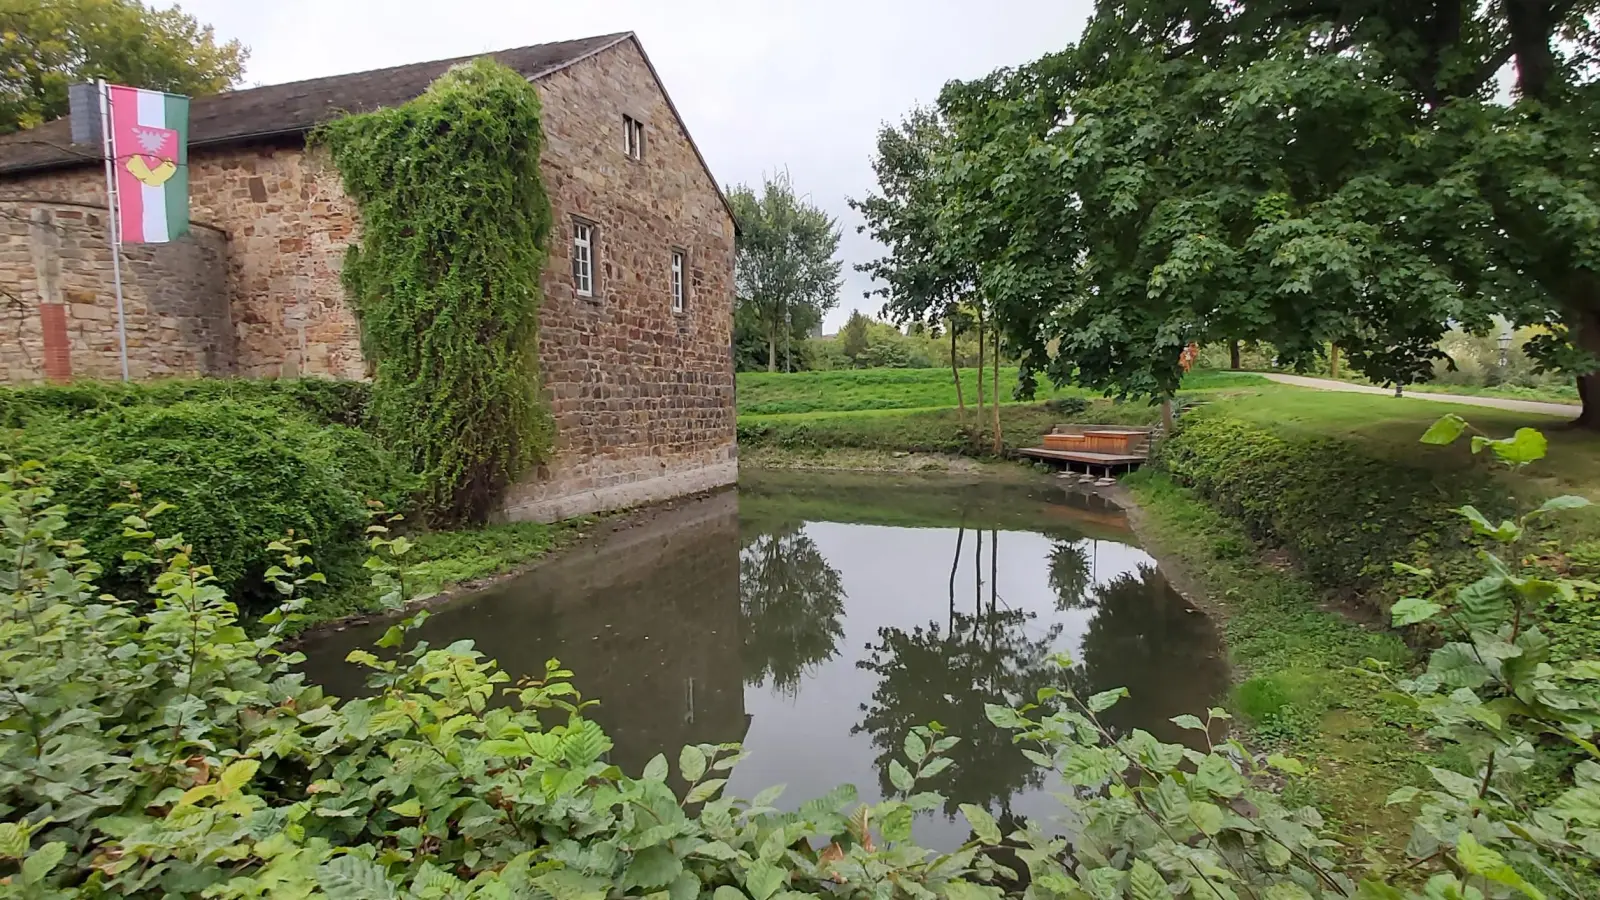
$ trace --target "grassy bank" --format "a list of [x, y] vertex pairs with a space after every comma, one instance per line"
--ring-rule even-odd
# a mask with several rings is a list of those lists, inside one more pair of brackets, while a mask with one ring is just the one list
[[1379, 626], [1366, 627], [1327, 603], [1325, 592], [1291, 568], [1263, 557], [1246, 529], [1164, 475], [1144, 471], [1125, 481], [1139, 507], [1139, 531], [1147, 547], [1204, 600], [1223, 625], [1237, 683], [1229, 705], [1248, 727], [1254, 743], [1283, 750], [1313, 765], [1312, 771], [1292, 784], [1290, 792], [1317, 804], [1338, 830], [1358, 844], [1397, 858], [1410, 832], [1410, 815], [1404, 808], [1386, 806], [1387, 794], [1404, 784], [1427, 782], [1426, 766], [1441, 764], [1440, 754], [1426, 743], [1409, 714], [1385, 699], [1380, 684], [1353, 669], [1367, 658], [1407, 664], [1412, 655], [1398, 635]]
[[[583, 517], [549, 524], [528, 522], [503, 523], [455, 531], [426, 532], [413, 536], [413, 548], [405, 555], [407, 595], [420, 596], [450, 591], [483, 580], [516, 572], [545, 556], [579, 541], [601, 520], [596, 517]], [[299, 624], [304, 628], [343, 618], [382, 611], [379, 591], [364, 581], [330, 589], [314, 597], [305, 611], [307, 619]]]

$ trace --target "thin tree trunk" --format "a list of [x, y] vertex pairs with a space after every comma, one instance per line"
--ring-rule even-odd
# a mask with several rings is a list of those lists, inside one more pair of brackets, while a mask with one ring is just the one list
[[1165, 433], [1169, 437], [1172, 433], [1174, 425], [1173, 400], [1169, 395], [1163, 399], [1161, 406], [1162, 425]]
[[1230, 343], [1230, 369], [1236, 371], [1242, 369], [1241, 352], [1241, 346], [1239, 340], [1232, 340]]
[[998, 551], [998, 533], [997, 529], [991, 529], [991, 579], [990, 614], [992, 620], [996, 611], [998, 597], [997, 593]]
[[955, 595], [956, 579], [960, 555], [964, 538], [964, 522], [965, 518], [963, 515], [958, 531], [958, 538], [952, 563], [949, 581], [949, 617], [947, 625], [949, 631], [953, 636], [955, 619]]
[[985, 422], [984, 376], [985, 368], [985, 339], [983, 309], [980, 301], [977, 305], [978, 368], [977, 375], [977, 392], [978, 402], [977, 431], [981, 432]]
[[976, 541], [975, 578], [974, 637], [977, 637], [977, 630], [982, 619], [982, 571], [983, 533], [981, 528], [976, 530], [977, 543]]
[[992, 380], [993, 386], [993, 453], [997, 456], [1002, 455], [1003, 445], [1002, 429], [1000, 416], [1001, 410], [1001, 401], [999, 392], [1000, 382], [1001, 355], [1000, 350], [1000, 329], [996, 326], [993, 330], [994, 336], [993, 372]]
[[966, 421], [966, 411], [961, 380], [959, 372], [957, 353], [957, 336], [954, 316], [952, 315], [949, 326], [950, 332], [950, 359], [954, 383], [958, 401], [958, 414], [960, 423], [964, 425]]
[[776, 372], [776, 329], [775, 325], [769, 325], [768, 332], [768, 372]]
[[1330, 348], [1330, 377], [1334, 379], [1339, 379], [1339, 348], [1337, 344], [1332, 344]]

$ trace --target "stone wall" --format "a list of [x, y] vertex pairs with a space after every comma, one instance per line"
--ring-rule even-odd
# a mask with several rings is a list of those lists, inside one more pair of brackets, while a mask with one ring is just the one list
[[[536, 82], [542, 93], [546, 139], [543, 172], [556, 217], [543, 284], [545, 299], [540, 318], [540, 356], [544, 386], [558, 426], [554, 458], [507, 497], [509, 517], [548, 520], [660, 499], [733, 482], [737, 476], [732, 346], [734, 228], [731, 217], [636, 44], [627, 41]], [[571, 259], [572, 225], [576, 218], [595, 226], [595, 296], [579, 297], [574, 289]], [[671, 253], [675, 247], [688, 254], [686, 309], [681, 315], [671, 309]], [[643, 160], [629, 159], [623, 152], [623, 115], [646, 124]]]
[[[101, 205], [27, 198], [0, 200], [0, 381], [13, 383], [77, 377], [116, 379], [122, 376], [106, 209]], [[197, 224], [188, 236], [168, 244], [126, 245], [121, 262], [129, 373], [134, 379], [232, 373], [235, 364], [225, 282], [226, 236], [217, 229]]]

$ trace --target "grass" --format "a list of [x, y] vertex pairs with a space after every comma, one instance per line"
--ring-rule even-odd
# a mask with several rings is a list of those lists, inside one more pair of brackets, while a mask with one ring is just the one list
[[[407, 590], [413, 597], [447, 591], [472, 581], [510, 573], [581, 538], [598, 519], [586, 516], [550, 524], [527, 522], [492, 524], [480, 528], [424, 533], [413, 537], [413, 548], [407, 555]], [[342, 618], [381, 611], [378, 592], [369, 585], [355, 585], [313, 600], [306, 610], [305, 627]]]
[[[852, 370], [785, 373], [745, 372], [737, 375], [738, 410], [741, 417], [860, 411], [919, 410], [958, 406], [954, 381], [948, 369], [862, 369]], [[1263, 379], [1248, 373], [1218, 372], [1196, 372], [1185, 383], [1185, 390], [1202, 390], [1262, 383]], [[1035, 398], [1040, 401], [1060, 397], [1094, 397], [1094, 393], [1073, 387], [1057, 389], [1041, 378]], [[977, 406], [977, 369], [961, 369], [963, 396], [969, 408]], [[1010, 404], [1017, 381], [1017, 368], [1001, 368], [1001, 398]], [[986, 371], [984, 383], [986, 397], [990, 396], [992, 374]]]
[[1322, 592], [1291, 570], [1264, 561], [1247, 534], [1196, 496], [1159, 474], [1145, 471], [1126, 480], [1140, 508], [1140, 532], [1151, 552], [1196, 580], [1194, 586], [1222, 620], [1237, 684], [1229, 705], [1244, 720], [1253, 742], [1297, 756], [1311, 767], [1311, 773], [1290, 785], [1290, 798], [1315, 803], [1347, 841], [1398, 858], [1411, 829], [1409, 810], [1385, 805], [1388, 794], [1402, 785], [1427, 783], [1426, 766], [1444, 763], [1441, 753], [1424, 742], [1410, 713], [1384, 699], [1381, 682], [1354, 670], [1366, 658], [1407, 665], [1413, 655], [1393, 631], [1365, 628], [1339, 612], [1324, 607]]

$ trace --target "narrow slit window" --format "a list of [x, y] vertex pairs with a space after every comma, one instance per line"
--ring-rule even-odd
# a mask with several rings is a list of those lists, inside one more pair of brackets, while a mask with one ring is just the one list
[[685, 261], [685, 252], [674, 250], [671, 255], [671, 281], [672, 311], [678, 313], [685, 312], [685, 283], [684, 279]]
[[573, 229], [572, 264], [574, 284], [578, 295], [585, 297], [593, 296], [593, 273], [594, 227], [584, 222], [574, 222]]
[[635, 118], [624, 115], [624, 145], [625, 155], [631, 159], [642, 160], [644, 151], [644, 144], [645, 136], [643, 123]]

